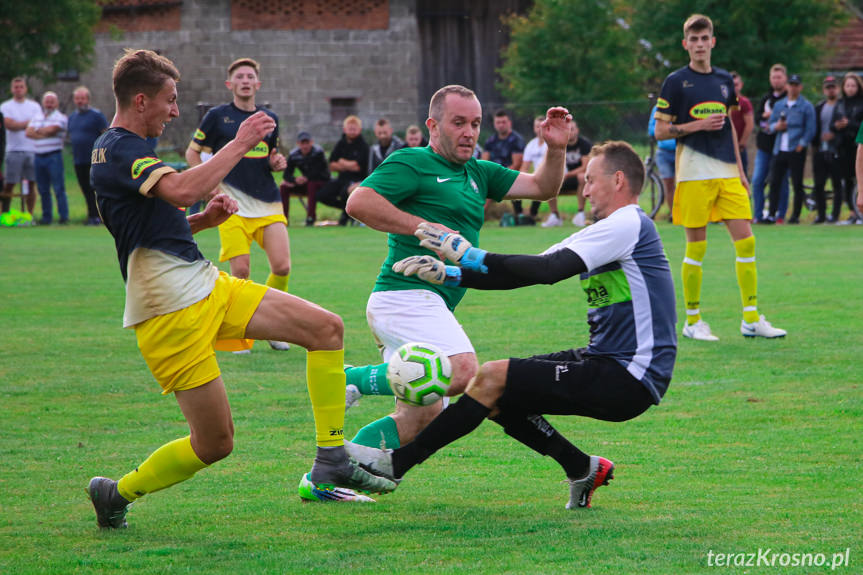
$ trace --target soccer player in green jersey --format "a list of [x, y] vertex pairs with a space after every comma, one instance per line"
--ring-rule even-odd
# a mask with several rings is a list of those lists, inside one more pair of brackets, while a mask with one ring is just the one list
[[[406, 257], [431, 254], [413, 234], [420, 223], [427, 222], [448, 231], [456, 230], [474, 245], [478, 242], [486, 197], [497, 201], [518, 199], [545, 200], [555, 197], [563, 179], [566, 145], [572, 118], [566, 109], [558, 107], [549, 109], [542, 123], [542, 135], [548, 146], [546, 161], [532, 174], [522, 173], [473, 157], [482, 117], [482, 108], [474, 93], [466, 87], [451, 85], [439, 89], [431, 99], [426, 123], [430, 136], [429, 147], [406, 148], [392, 153], [350, 196], [347, 206], [348, 214], [369, 226], [388, 233], [389, 251], [367, 305], [367, 320], [386, 361], [397, 348], [407, 342], [418, 341], [435, 345], [449, 357], [453, 371], [450, 395], [461, 394], [479, 368], [472, 344], [452, 312], [465, 293], [465, 288], [434, 285], [392, 272], [392, 264]], [[414, 438], [442, 409], [442, 402], [418, 408], [399, 401], [393, 414], [378, 420], [361, 429], [353, 441], [368, 446], [394, 448]], [[386, 381], [386, 366], [382, 365], [347, 368], [349, 404], [362, 394], [393, 395]]]

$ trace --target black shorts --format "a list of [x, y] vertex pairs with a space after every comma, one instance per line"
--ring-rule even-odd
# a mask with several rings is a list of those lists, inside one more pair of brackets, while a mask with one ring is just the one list
[[648, 389], [615, 360], [582, 355], [584, 351], [574, 349], [527, 358], [510, 358], [505, 391], [497, 403], [501, 410], [524, 412], [528, 414], [578, 415], [606, 421], [623, 421], [634, 418], [648, 409], [654, 402]]

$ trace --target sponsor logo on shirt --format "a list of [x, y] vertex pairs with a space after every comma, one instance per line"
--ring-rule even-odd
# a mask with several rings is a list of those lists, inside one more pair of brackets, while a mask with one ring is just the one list
[[670, 103], [666, 100], [663, 98], [658, 98], [657, 101], [657, 108], [660, 109], [670, 108]]
[[262, 141], [244, 155], [245, 158], [264, 158], [268, 157], [269, 153], [269, 147], [266, 142]]
[[686, 80], [684, 80], [682, 84], [682, 87], [685, 88], [690, 88], [695, 86], [694, 84]]
[[206, 136], [205, 137], [205, 133], [201, 130], [197, 129], [194, 135], [194, 139], [200, 140], [204, 140]]
[[161, 162], [160, 158], [152, 157], [145, 157], [136, 160], [132, 163], [131, 172], [132, 179], [138, 179], [146, 169]]
[[714, 114], [718, 114], [727, 115], [727, 108], [724, 103], [712, 101], [698, 103], [690, 109], [689, 113], [691, 117], [698, 119], [704, 119]]
[[476, 194], [480, 194], [478, 186], [475, 181], [471, 178], [470, 179], [470, 184], [473, 190]]

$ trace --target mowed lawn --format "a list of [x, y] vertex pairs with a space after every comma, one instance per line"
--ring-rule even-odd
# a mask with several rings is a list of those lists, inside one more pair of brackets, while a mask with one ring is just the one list
[[[250, 356], [219, 355], [236, 420], [236, 447], [231, 457], [185, 483], [142, 499], [130, 511], [127, 531], [100, 532], [84, 490], [91, 475], [121, 476], [163, 443], [188, 433], [174, 398], [161, 396], [137, 349], [133, 331], [121, 329], [124, 292], [111, 238], [105, 229], [74, 225], [0, 230], [0, 573], [654, 573], [813, 573], [830, 571], [830, 567], [708, 567], [709, 553], [752, 553], [768, 548], [781, 553], [849, 553], [850, 563], [836, 572], [863, 573], [863, 456], [863, 350], [863, 227], [787, 226], [757, 229], [760, 308], [773, 323], [790, 331], [786, 339], [748, 341], [739, 335], [740, 303], [735, 279], [733, 250], [723, 226], [711, 226], [704, 269], [703, 314], [721, 340], [718, 344], [681, 340], [674, 380], [662, 404], [632, 422], [613, 424], [572, 417], [550, 417], [553, 423], [585, 451], [611, 458], [617, 465], [615, 481], [597, 492], [592, 510], [566, 511], [568, 487], [557, 464], [518, 445], [490, 421], [411, 472], [396, 492], [367, 505], [302, 504], [295, 493], [298, 480], [310, 467], [314, 451], [313, 419], [305, 386], [305, 351], [276, 352], [258, 344]], [[356, 365], [378, 360], [365, 319], [365, 302], [386, 249], [384, 235], [367, 228], [294, 228], [290, 229], [293, 254], [291, 292], [319, 303], [344, 317], [347, 361]], [[482, 361], [563, 349], [586, 344], [585, 299], [576, 278], [558, 284], [505, 292], [469, 292], [457, 312]], [[500, 252], [538, 252], [575, 230], [487, 226], [483, 247]], [[347, 436], [391, 409], [390, 398], [366, 398], [346, 415]], [[683, 230], [659, 224], [677, 283], [683, 251]], [[204, 255], [217, 258], [219, 237], [212, 229], [198, 235]], [[252, 278], [263, 282], [267, 273], [264, 253], [255, 247]]]

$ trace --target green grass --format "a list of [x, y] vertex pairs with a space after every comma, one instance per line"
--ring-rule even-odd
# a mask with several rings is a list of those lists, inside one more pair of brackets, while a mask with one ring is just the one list
[[[0, 573], [576, 573], [709, 573], [707, 551], [743, 553], [768, 547], [781, 552], [838, 552], [850, 547], [851, 566], [836, 572], [861, 573], [861, 420], [863, 408], [860, 365], [863, 267], [861, 227], [788, 226], [757, 229], [761, 311], [791, 335], [780, 341], [747, 341], [739, 335], [740, 305], [733, 269], [733, 249], [722, 226], [711, 226], [704, 270], [703, 312], [721, 341], [715, 344], [682, 340], [674, 379], [663, 403], [630, 423], [615, 424], [574, 417], [551, 417], [553, 423], [584, 450], [616, 461], [616, 480], [596, 493], [593, 510], [566, 511], [567, 487], [555, 462], [526, 450], [489, 422], [413, 471], [397, 492], [366, 506], [300, 504], [295, 484], [310, 465], [314, 449], [313, 423], [304, 381], [304, 353], [298, 348], [282, 354], [257, 345], [251, 356], [219, 355], [236, 422], [236, 448], [231, 457], [183, 484], [140, 500], [129, 514], [129, 530], [100, 533], [83, 489], [91, 475], [121, 476], [161, 444], [187, 432], [174, 399], [161, 396], [136, 347], [133, 331], [121, 329], [124, 292], [111, 238], [105, 230], [74, 225], [0, 230], [0, 542]], [[367, 228], [311, 229], [291, 227], [294, 266], [290, 290], [340, 314], [345, 320], [348, 363], [376, 362], [375, 347], [364, 318], [365, 302], [386, 249], [383, 235]], [[470, 292], [457, 312], [482, 361], [581, 346], [587, 341], [584, 297], [575, 279], [557, 285], [494, 293]], [[500, 252], [537, 252], [574, 230], [488, 226], [483, 246]], [[388, 398], [366, 398], [347, 415], [347, 436], [392, 407]], [[659, 224], [677, 282], [683, 251], [682, 230]], [[216, 258], [218, 235], [209, 229], [198, 236], [204, 254]], [[264, 253], [254, 249], [252, 278], [262, 282], [267, 273]], [[745, 572], [827, 572], [830, 568], [786, 569], [754, 568]], [[70, 186], [74, 216], [84, 217], [80, 194]]]

